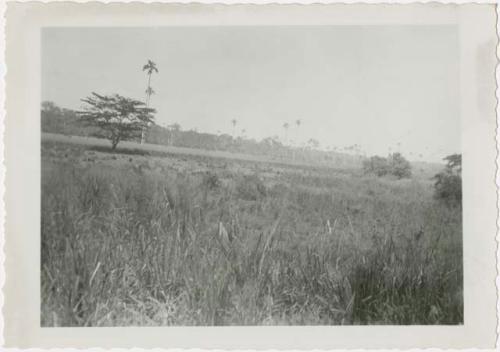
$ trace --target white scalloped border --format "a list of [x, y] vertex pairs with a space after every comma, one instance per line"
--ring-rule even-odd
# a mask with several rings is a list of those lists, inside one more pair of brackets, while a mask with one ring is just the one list
[[5, 255], [4, 251], [5, 237], [5, 178], [4, 149], [5, 116], [6, 112], [5, 107], [5, 100], [6, 88], [5, 83], [6, 73], [5, 46], [6, 48], [5, 27], [6, 3], [0, 0], [0, 51], [1, 55], [0, 68], [0, 346], [3, 346], [5, 342], [4, 337], [4, 319], [3, 315], [4, 299], [3, 290], [5, 283], [5, 279], [6, 275], [5, 270]]
[[[362, 1], [354, 0], [333, 1], [329, 0], [240, 0], [236, 1], [230, 0], [198, 0], [194, 1], [186, 0], [96, 0], [92, 1], [84, 0], [73, 0], [67, 2], [84, 3], [92, 2], [105, 3], [144, 3], [149, 4], [153, 3], [188, 4], [222, 4], [226, 5], [247, 4], [263, 5], [268, 4], [295, 4], [299, 5], [322, 4], [425, 4], [433, 3], [444, 4], [497, 4], [496, 8], [497, 20], [496, 28], [497, 38], [497, 63], [495, 72], [496, 84], [496, 95], [497, 103], [496, 108], [497, 124], [495, 141], [497, 153], [496, 160], [496, 176], [495, 183], [497, 187], [497, 226], [496, 243], [497, 275], [496, 279], [497, 297], [497, 331], [496, 350], [500, 352], [500, 208], [500, 86], [500, 0], [478, 0], [474, 1], [462, 0], [421, 0], [417, 1], [405, 0], [366, 0]], [[4, 147], [5, 123], [6, 110], [5, 106], [6, 84], [6, 73], [8, 69], [5, 64], [5, 57], [6, 39], [5, 32], [6, 14], [7, 0], [0, 0], [0, 51], [1, 55], [0, 68], [0, 350], [16, 352], [21, 351], [69, 351], [73, 352], [86, 351], [97, 352], [108, 351], [119, 352], [130, 351], [134, 352], [145, 351], [159, 352], [164, 351], [178, 352], [183, 351], [197, 352], [208, 351], [201, 349], [164, 349], [156, 348], [152, 349], [134, 348], [129, 349], [119, 348], [108, 349], [100, 348], [79, 349], [75, 348], [53, 348], [49, 349], [33, 348], [28, 349], [8, 348], [2, 348], [5, 342], [4, 335], [4, 322], [3, 313], [4, 299], [3, 290], [5, 283], [5, 224], [6, 214], [4, 196], [5, 198], [5, 177], [6, 173]], [[427, 348], [404, 350], [409, 352], [426, 351], [454, 351], [450, 349]], [[355, 349], [351, 350], [343, 349], [337, 351], [402, 351], [399, 349]], [[42, 3], [61, 2], [66, 0], [16, 0], [20, 2], [38, 2]], [[255, 350], [246, 350], [240, 349], [235, 351], [247, 352]], [[467, 349], [464, 351], [479, 351], [479, 349]], [[325, 350], [315, 349], [310, 352], [323, 351]], [[266, 351], [279, 352], [278, 350], [270, 349]], [[288, 350], [292, 352], [298, 352], [304, 350]], [[211, 351], [224, 351], [212, 349]]]
[[497, 249], [496, 253], [497, 265], [497, 275], [496, 279], [497, 297], [497, 333], [496, 348], [500, 348], [500, 230], [500, 194], [499, 190], [500, 184], [500, 139], [499, 135], [500, 131], [500, 123], [499, 119], [500, 113], [500, 89], [499, 85], [500, 77], [500, 21], [499, 22], [500, 14], [500, 7], [497, 3], [496, 10], [496, 16], [497, 24], [496, 28], [497, 32], [497, 63], [495, 72], [496, 84], [496, 97], [497, 101], [496, 110], [497, 121], [496, 138], [495, 137], [497, 154], [496, 165], [496, 178], [495, 183], [497, 187], [497, 234], [496, 239]]

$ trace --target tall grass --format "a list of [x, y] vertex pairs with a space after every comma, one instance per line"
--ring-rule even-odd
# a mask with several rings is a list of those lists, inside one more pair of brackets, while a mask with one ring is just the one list
[[42, 177], [41, 314], [42, 326], [194, 325], [331, 324], [455, 324], [463, 322], [461, 209], [442, 206], [433, 200], [429, 184], [416, 181], [381, 181], [374, 178], [352, 175], [330, 175], [311, 170], [303, 174], [290, 172], [264, 178], [247, 167], [246, 173], [229, 171], [226, 167], [214, 167], [209, 173], [185, 171], [148, 164], [138, 168], [136, 159], [120, 164], [90, 162], [83, 165], [70, 161], [54, 161], [45, 157]]

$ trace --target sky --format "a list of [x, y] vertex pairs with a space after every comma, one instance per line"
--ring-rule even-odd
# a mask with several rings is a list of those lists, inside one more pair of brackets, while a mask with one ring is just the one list
[[[450, 153], [460, 153], [459, 78], [459, 53], [457, 28], [453, 26], [213, 26], [209, 27], [48, 28], [42, 29], [42, 101], [52, 101], [61, 107], [79, 109], [83, 106], [81, 100], [92, 92], [103, 94], [118, 94], [141, 100], [145, 99], [147, 76], [141, 69], [149, 58], [157, 64], [160, 73], [152, 75], [151, 84], [156, 94], [151, 97], [150, 106], [156, 109], [156, 123], [165, 126], [178, 122], [184, 130], [195, 129], [201, 132], [233, 134], [232, 119], [237, 119], [236, 134], [259, 140], [276, 135], [285, 143], [302, 144], [313, 138], [318, 140], [322, 148], [343, 147], [358, 144], [367, 155], [384, 155], [396, 149], [412, 160], [437, 161]], [[292, 125], [285, 135], [284, 122]], [[298, 119], [302, 121], [298, 128], [294, 122]]]

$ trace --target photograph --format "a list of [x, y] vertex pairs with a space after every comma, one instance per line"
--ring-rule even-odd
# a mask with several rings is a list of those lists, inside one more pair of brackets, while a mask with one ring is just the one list
[[226, 326], [464, 325], [464, 266], [462, 186], [462, 122], [459, 26], [451, 24], [414, 25], [402, 23], [370, 25], [296, 24], [120, 26], [47, 26], [40, 29], [40, 272], [40, 327]]

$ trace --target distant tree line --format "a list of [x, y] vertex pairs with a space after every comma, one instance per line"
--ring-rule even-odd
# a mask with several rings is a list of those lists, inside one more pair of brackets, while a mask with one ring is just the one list
[[[262, 155], [279, 160], [288, 160], [329, 164], [334, 163], [337, 167], [350, 168], [360, 167], [363, 157], [335, 151], [318, 150], [320, 144], [312, 138], [306, 147], [295, 147], [283, 144], [277, 136], [267, 137], [260, 141], [242, 136], [234, 136], [224, 133], [217, 134], [200, 132], [193, 129], [184, 131], [179, 124], [175, 123], [165, 127], [150, 122], [146, 136], [146, 143], [182, 147], [250, 154], [255, 155]], [[90, 123], [88, 116], [81, 112], [59, 107], [54, 102], [44, 101], [41, 107], [41, 127], [43, 132], [90, 137], [108, 138], [110, 131], [104, 132], [99, 123], [105, 122], [94, 116], [94, 123]], [[133, 133], [127, 135], [123, 140], [130, 140], [140, 143], [142, 134]], [[96, 99], [96, 96], [92, 95], [82, 100]], [[86, 105], [87, 109], [92, 109], [87, 100]], [[136, 108], [146, 108], [140, 105], [136, 103]], [[117, 127], [117, 125], [112, 126], [108, 124], [109, 128]], [[125, 98], [121, 97], [123, 103]]]
[[55, 103], [48, 101], [44, 101], [41, 105], [41, 128], [42, 132], [59, 133], [59, 134], [83, 136], [93, 136], [98, 132], [99, 128], [94, 126], [90, 126], [79, 123], [79, 117], [76, 111], [69, 109], [59, 107]]

